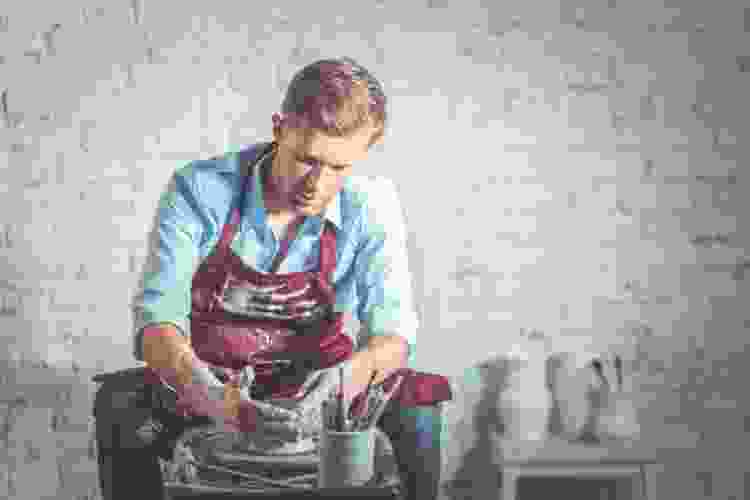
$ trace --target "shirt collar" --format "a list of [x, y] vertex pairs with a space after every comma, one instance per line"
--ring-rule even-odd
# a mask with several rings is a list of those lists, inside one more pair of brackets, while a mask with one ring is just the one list
[[[263, 197], [263, 192], [259, 168], [263, 161], [266, 155], [259, 154], [255, 156], [253, 168], [252, 191], [249, 195], [250, 205], [249, 207], [255, 215], [254, 219], [259, 228], [266, 219], [266, 214]], [[337, 229], [341, 230], [341, 196], [339, 191], [334, 197], [324, 210], [322, 216], [332, 222]], [[311, 217], [320, 226], [322, 221], [320, 216]]]

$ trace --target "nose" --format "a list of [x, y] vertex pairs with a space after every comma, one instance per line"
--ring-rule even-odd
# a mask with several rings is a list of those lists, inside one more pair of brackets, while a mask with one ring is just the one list
[[304, 192], [310, 194], [314, 194], [317, 190], [317, 185], [320, 178], [320, 168], [314, 167], [304, 176]]

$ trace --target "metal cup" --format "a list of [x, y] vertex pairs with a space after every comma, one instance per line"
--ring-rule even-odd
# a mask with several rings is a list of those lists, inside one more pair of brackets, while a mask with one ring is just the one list
[[368, 482], [374, 475], [375, 430], [372, 428], [361, 431], [351, 432], [341, 432], [328, 429], [324, 426], [321, 436], [319, 448], [320, 459], [318, 473], [318, 488], [336, 488], [361, 486]]

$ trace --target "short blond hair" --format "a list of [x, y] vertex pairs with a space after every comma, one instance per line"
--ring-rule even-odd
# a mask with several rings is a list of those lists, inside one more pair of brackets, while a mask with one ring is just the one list
[[371, 126], [376, 129], [369, 144], [370, 147], [383, 137], [387, 121], [386, 100], [381, 84], [363, 67], [352, 58], [344, 57], [336, 59], [323, 59], [309, 64], [295, 74], [287, 89], [282, 105], [283, 118], [286, 125], [293, 127], [313, 129], [329, 136], [340, 137], [348, 137], [367, 126]]

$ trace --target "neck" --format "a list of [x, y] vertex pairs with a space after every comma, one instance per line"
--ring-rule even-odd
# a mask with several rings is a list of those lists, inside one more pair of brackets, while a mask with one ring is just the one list
[[275, 181], [275, 173], [278, 169], [277, 163], [278, 159], [276, 154], [270, 156], [270, 162], [265, 162], [261, 167], [261, 183], [263, 190], [263, 197], [266, 210], [269, 214], [276, 215], [288, 215], [292, 213], [292, 209], [278, 190]]

